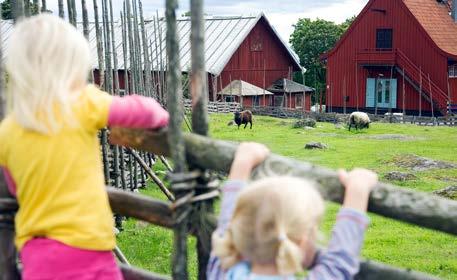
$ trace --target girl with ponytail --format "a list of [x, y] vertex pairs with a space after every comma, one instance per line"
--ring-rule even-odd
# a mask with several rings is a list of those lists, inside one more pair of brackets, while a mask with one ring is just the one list
[[340, 170], [340, 181], [346, 188], [343, 207], [339, 212], [328, 249], [322, 251], [316, 250], [315, 245], [318, 234], [318, 227], [324, 212], [324, 203], [313, 182], [291, 177], [271, 177], [247, 184], [251, 171], [267, 157], [270, 152], [264, 145], [253, 143], [242, 143], [237, 150], [229, 175], [229, 179], [222, 188], [223, 194], [221, 209], [217, 230], [213, 234], [213, 250], [208, 266], [207, 276], [209, 280], [221, 279], [238, 280], [277, 280], [281, 279], [294, 280], [296, 274], [308, 269], [309, 273], [305, 279], [352, 279], [359, 269], [358, 257], [362, 246], [364, 233], [368, 223], [366, 212], [369, 194], [378, 181], [375, 173], [362, 169], [356, 169], [349, 173]]

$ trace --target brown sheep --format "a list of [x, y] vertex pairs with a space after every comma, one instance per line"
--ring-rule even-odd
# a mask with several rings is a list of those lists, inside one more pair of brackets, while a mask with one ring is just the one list
[[241, 124], [245, 124], [244, 128], [244, 130], [249, 122], [250, 124], [250, 129], [252, 129], [252, 112], [248, 110], [244, 110], [246, 111], [239, 112], [235, 112], [234, 115], [234, 120], [238, 127], [238, 130]]

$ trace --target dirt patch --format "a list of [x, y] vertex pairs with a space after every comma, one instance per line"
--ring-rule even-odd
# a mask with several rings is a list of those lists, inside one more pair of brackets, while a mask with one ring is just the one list
[[457, 168], [456, 164], [448, 162], [430, 159], [430, 158], [421, 157], [416, 155], [410, 154], [405, 155], [400, 155], [393, 158], [393, 163], [400, 167], [409, 168], [415, 171], [422, 171], [434, 169], [448, 169]]
[[421, 137], [416, 137], [407, 135], [397, 134], [381, 134], [379, 135], [373, 135], [364, 137], [364, 138], [378, 140], [392, 140], [407, 141], [424, 140], [427, 138]]

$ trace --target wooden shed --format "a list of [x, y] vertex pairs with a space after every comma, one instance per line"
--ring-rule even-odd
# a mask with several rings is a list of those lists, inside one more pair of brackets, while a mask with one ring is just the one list
[[326, 92], [327, 110], [339, 112], [359, 110], [382, 113], [387, 111], [402, 112], [409, 114], [430, 115], [447, 114], [448, 104], [457, 104], [457, 26], [455, 12], [450, 1], [438, 0], [370, 0], [347, 31], [332, 50], [322, 56], [327, 68], [327, 88]]
[[267, 89], [273, 93], [274, 93], [274, 97], [272, 105], [276, 107], [282, 107], [294, 109], [303, 109], [309, 111], [311, 107], [311, 94], [315, 91], [313, 88], [305, 86], [288, 79], [283, 78], [277, 80], [271, 84]]
[[224, 89], [217, 93], [218, 98], [226, 102], [237, 102], [244, 106], [252, 107], [253, 106], [261, 106], [261, 104], [272, 104], [272, 99], [273, 93], [265, 89], [256, 86], [241, 80], [235, 80], [228, 84]]

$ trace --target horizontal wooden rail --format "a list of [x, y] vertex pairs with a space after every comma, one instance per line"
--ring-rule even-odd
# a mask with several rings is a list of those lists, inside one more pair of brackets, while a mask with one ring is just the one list
[[147, 222], [168, 228], [171, 228], [173, 224], [172, 213], [170, 209], [170, 204], [166, 202], [130, 192], [123, 191], [109, 187], [108, 192], [109, 202], [114, 213], [120, 214], [125, 216], [137, 218]]
[[[384, 183], [379, 183], [376, 189], [371, 192], [368, 211], [387, 217], [417, 225], [423, 227], [457, 235], [457, 202], [426, 193], [414, 191], [413, 190]], [[289, 175], [316, 180], [320, 184], [319, 191], [326, 200], [341, 203], [343, 198], [344, 190], [338, 179], [336, 172], [332, 170], [307, 163], [272, 154], [265, 162], [255, 169], [253, 179], [271, 175]], [[227, 172], [230, 167], [237, 145], [226, 141], [215, 140], [205, 137], [192, 134], [184, 134], [188, 162], [196, 166], [205, 169]], [[167, 131], [158, 132], [135, 129], [112, 128], [111, 133], [111, 143], [122, 145], [162, 155], [169, 155], [169, 149], [166, 139]]]
[[394, 267], [380, 263], [372, 261], [362, 261], [360, 267], [359, 273], [355, 276], [355, 280], [369, 279], [370, 280], [387, 280], [385, 279], [394, 280], [437, 280], [441, 278], [439, 278], [415, 271], [407, 269], [403, 269]]
[[124, 264], [120, 264], [121, 271], [125, 280], [171, 280], [171, 277], [161, 275], [149, 272], [141, 269], [128, 266]]

